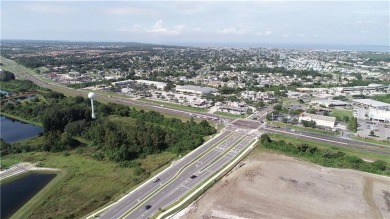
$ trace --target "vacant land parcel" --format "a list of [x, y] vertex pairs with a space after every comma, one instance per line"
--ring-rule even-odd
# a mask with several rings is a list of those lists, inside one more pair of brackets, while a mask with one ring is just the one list
[[327, 168], [297, 160], [289, 157], [256, 151], [244, 161], [245, 165], [224, 178], [205, 194], [186, 209], [186, 214], [180, 218], [300, 218], [390, 218], [390, 178], [352, 170]]

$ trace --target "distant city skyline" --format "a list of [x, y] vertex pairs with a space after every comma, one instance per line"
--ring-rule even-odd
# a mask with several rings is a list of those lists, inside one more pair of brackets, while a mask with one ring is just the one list
[[1, 39], [49, 40], [89, 41], [124, 42], [132, 42], [179, 45], [192, 44], [231, 44], [242, 45], [279, 44], [328, 44], [351, 45], [376, 45], [389, 46], [390, 36], [389, 10], [390, 5], [389, 1], [228, 1], [121, 1], [115, 2], [92, 1], [1, 1]]

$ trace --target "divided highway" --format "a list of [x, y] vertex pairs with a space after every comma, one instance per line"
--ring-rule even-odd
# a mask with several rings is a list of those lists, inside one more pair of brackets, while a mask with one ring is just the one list
[[[149, 181], [134, 192], [119, 201], [104, 213], [100, 214], [100, 218], [148, 218], [157, 212], [159, 208], [163, 208], [174, 202], [209, 177], [217, 172], [255, 140], [254, 136], [242, 136], [241, 134], [225, 131], [215, 138], [200, 147], [200, 149], [195, 151], [176, 163], [166, 171], [158, 175], [159, 181], [157, 182]], [[151, 205], [149, 209], [145, 209], [147, 205]]]

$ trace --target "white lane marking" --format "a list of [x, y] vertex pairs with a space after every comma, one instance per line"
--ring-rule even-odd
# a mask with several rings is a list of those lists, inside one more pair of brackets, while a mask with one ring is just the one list
[[293, 135], [302, 136], [315, 139], [320, 140], [332, 142], [340, 144], [349, 145], [346, 143], [340, 142], [326, 139], [314, 137], [301, 134], [296, 133], [292, 133], [280, 130], [278, 130], [270, 129], [277, 132], [287, 133], [291, 135], [291, 134]]

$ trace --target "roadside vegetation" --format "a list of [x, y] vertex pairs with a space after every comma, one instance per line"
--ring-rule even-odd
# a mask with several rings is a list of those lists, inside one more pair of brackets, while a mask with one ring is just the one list
[[295, 144], [287, 142], [283, 140], [274, 140], [267, 134], [263, 134], [260, 138], [259, 147], [267, 149], [273, 151], [279, 152], [306, 160], [326, 167], [345, 168], [358, 170], [377, 174], [390, 176], [390, 164], [382, 160], [377, 160], [373, 162], [367, 162], [360, 158], [356, 156], [352, 156], [340, 151], [334, 151], [327, 149], [321, 149], [316, 146], [305, 143]]
[[178, 156], [186, 153], [201, 145], [204, 141], [204, 137], [216, 133], [215, 128], [211, 127], [207, 121], [196, 122], [192, 119], [184, 122], [176, 118], [168, 118], [157, 112], [140, 110], [113, 103], [105, 104], [95, 101], [96, 120], [91, 120], [91, 112], [90, 101], [80, 96], [72, 97], [67, 97], [60, 93], [38, 88], [30, 82], [15, 80], [0, 83], [13, 92], [20, 92], [21, 87], [27, 91], [34, 92], [33, 98], [23, 101], [5, 100], [1, 106], [1, 112], [29, 121], [37, 122], [43, 126], [44, 131], [41, 135], [31, 139], [11, 144], [0, 140], [1, 166], [7, 167], [18, 162], [27, 162], [36, 163], [40, 166], [58, 168], [64, 171], [65, 175], [61, 181], [45, 195], [46, 199], [29, 213], [17, 213], [30, 218], [69, 218], [80, 217], [116, 199], [158, 171]]

